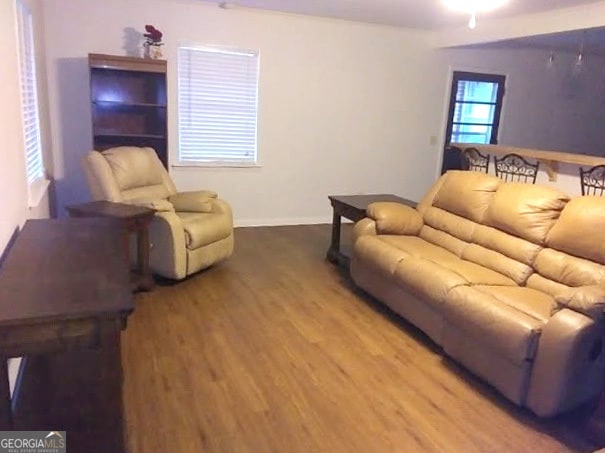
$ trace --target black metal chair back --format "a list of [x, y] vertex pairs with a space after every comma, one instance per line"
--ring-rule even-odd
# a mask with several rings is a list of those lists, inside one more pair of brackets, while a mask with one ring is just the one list
[[529, 162], [521, 156], [515, 153], [511, 153], [503, 156], [502, 158], [494, 157], [496, 175], [507, 182], [521, 182], [534, 184], [537, 177], [539, 166], [539, 161], [534, 164]]
[[598, 165], [585, 170], [581, 166], [579, 170], [580, 174], [581, 191], [582, 195], [590, 195], [603, 196], [605, 191], [605, 165]]
[[463, 154], [464, 168], [471, 171], [475, 171], [488, 173], [489, 167], [490, 155], [484, 155], [480, 153], [478, 149], [471, 147], [464, 149]]

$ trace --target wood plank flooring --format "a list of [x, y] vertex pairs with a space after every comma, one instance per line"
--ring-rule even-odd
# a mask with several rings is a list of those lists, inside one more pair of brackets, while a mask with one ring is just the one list
[[123, 335], [124, 397], [130, 453], [177, 452], [365, 452], [588, 452], [594, 449], [576, 426], [582, 417], [578, 413], [552, 420], [540, 420], [527, 411], [519, 409], [449, 359], [422, 333], [355, 288], [345, 272], [324, 261], [330, 235], [329, 225], [236, 229], [236, 252], [228, 261], [179, 283], [159, 285], [152, 292], [136, 295], [136, 308]]

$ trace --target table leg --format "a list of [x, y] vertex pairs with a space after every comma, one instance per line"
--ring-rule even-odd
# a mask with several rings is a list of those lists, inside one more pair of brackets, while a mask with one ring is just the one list
[[150, 246], [148, 229], [146, 225], [140, 225], [137, 229], [137, 262], [140, 281], [139, 285], [139, 289], [144, 290], [150, 290], [154, 285], [149, 266], [149, 260]]
[[8, 358], [0, 355], [0, 430], [12, 430], [14, 426], [13, 423], [13, 418], [11, 404], [10, 387], [8, 369]]
[[331, 243], [327, 253], [327, 258], [330, 262], [334, 263], [338, 263], [340, 255], [340, 243], [341, 221], [341, 215], [334, 210], [333, 217], [332, 228], [332, 232]]
[[104, 327], [101, 336], [101, 353], [99, 362], [101, 381], [98, 383], [99, 387], [98, 391], [104, 396], [103, 418], [103, 428], [107, 434], [102, 442], [104, 447], [101, 451], [121, 453], [127, 451], [126, 442], [126, 430], [123, 412], [122, 386], [123, 376], [121, 361], [120, 332], [118, 325]]

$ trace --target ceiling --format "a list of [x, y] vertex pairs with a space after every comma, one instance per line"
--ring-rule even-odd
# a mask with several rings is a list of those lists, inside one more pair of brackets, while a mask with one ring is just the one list
[[[223, 5], [228, 8], [246, 7], [300, 14], [335, 18], [404, 27], [428, 29], [436, 29], [448, 26], [465, 25], [468, 19], [466, 14], [449, 10], [443, 5], [442, 0], [226, 0], [209, 0], [215, 3]], [[490, 18], [498, 18], [545, 11], [597, 2], [601, 0], [509, 0], [507, 4], [495, 11], [478, 14], [478, 21], [481, 17]]]

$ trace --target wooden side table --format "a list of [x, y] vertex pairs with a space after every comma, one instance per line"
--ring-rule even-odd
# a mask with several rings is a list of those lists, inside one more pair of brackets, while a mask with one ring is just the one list
[[[123, 411], [120, 337], [128, 316], [134, 309], [124, 255], [114, 244], [122, 237], [121, 227], [106, 219], [28, 220], [14, 242], [0, 271], [0, 418], [0, 430], [67, 430], [68, 451], [119, 453], [126, 452]], [[24, 357], [11, 401], [6, 365], [10, 357]]]
[[357, 222], [366, 216], [366, 210], [368, 205], [375, 202], [397, 202], [414, 208], [418, 204], [413, 201], [390, 194], [370, 194], [368, 195], [332, 195], [328, 197], [333, 208], [333, 217], [331, 243], [327, 253], [327, 258], [330, 262], [338, 264], [348, 268], [349, 264], [349, 257], [340, 251], [341, 224], [341, 217]]
[[128, 260], [130, 264], [130, 234], [135, 233], [137, 237], [137, 270], [132, 276], [132, 283], [133, 291], [142, 290], [149, 290], [153, 288], [154, 283], [149, 266], [149, 252], [150, 248], [148, 226], [154, 216], [155, 210], [145, 207], [106, 201], [94, 201], [86, 203], [68, 206], [66, 208], [71, 217], [102, 217], [111, 218], [119, 221], [125, 232], [123, 243]]

